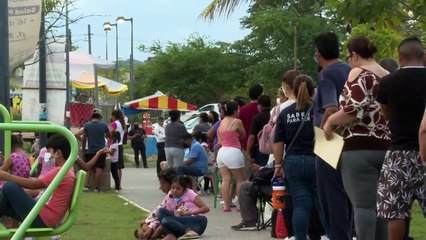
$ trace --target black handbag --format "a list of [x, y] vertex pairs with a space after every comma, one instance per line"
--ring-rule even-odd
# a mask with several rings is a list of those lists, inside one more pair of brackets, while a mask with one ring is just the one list
[[252, 181], [255, 185], [270, 185], [271, 183], [272, 178], [274, 174], [274, 168], [270, 168], [264, 167], [260, 169], [255, 173], [254, 173]]

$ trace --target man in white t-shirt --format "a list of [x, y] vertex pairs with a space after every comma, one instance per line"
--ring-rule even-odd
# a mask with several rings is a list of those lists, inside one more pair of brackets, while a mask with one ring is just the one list
[[158, 157], [157, 158], [157, 174], [161, 171], [160, 164], [162, 161], [166, 161], [165, 150], [164, 151], [165, 145], [165, 137], [164, 118], [159, 116], [157, 124], [155, 124], [154, 134], [157, 142]]

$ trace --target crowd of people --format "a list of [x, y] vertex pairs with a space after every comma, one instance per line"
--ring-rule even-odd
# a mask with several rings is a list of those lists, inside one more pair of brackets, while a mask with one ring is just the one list
[[[426, 98], [426, 83], [425, 54], [420, 40], [416, 37], [405, 38], [398, 47], [399, 64], [394, 60], [385, 59], [379, 63], [373, 58], [378, 49], [371, 40], [363, 36], [353, 37], [346, 47], [346, 63], [340, 59], [340, 45], [337, 35], [326, 31], [315, 38], [315, 58], [321, 68], [316, 86], [312, 78], [301, 71], [291, 70], [285, 72], [278, 92], [277, 105], [272, 108], [271, 98], [265, 95], [260, 84], [253, 85], [248, 92], [250, 102], [245, 104], [241, 97], [221, 103], [220, 119], [211, 113], [200, 115], [200, 124], [195, 127], [196, 132], [207, 133], [207, 152], [212, 152], [222, 179], [221, 192], [223, 199], [223, 212], [231, 212], [233, 195], [238, 197], [237, 209], [241, 215], [242, 221], [230, 228], [237, 231], [258, 229], [258, 213], [256, 204], [258, 193], [271, 198], [272, 190], [271, 184], [261, 185], [249, 180], [262, 168], [275, 168], [274, 176], [284, 176], [287, 190], [285, 216], [289, 233], [297, 239], [320, 239], [324, 235], [329, 239], [351, 239], [356, 236], [359, 240], [388, 239], [394, 240], [408, 239], [412, 202], [417, 199], [425, 215], [426, 201], [424, 180], [425, 152], [425, 122], [424, 117]], [[200, 146], [190, 150], [191, 159], [187, 164], [184, 160], [184, 147], [189, 147], [192, 140], [179, 119], [180, 113], [170, 112], [171, 124], [165, 127], [166, 157], [169, 166], [177, 170], [178, 175], [205, 176], [205, 168], [194, 170], [187, 166], [200, 159], [206, 164], [206, 155], [199, 156]], [[337, 170], [313, 153], [315, 141], [314, 126], [323, 129], [326, 139], [331, 140], [333, 131], [343, 137], [344, 144]], [[274, 124], [274, 139], [273, 154], [260, 151], [259, 134], [267, 124]], [[183, 136], [184, 146], [178, 136]]]
[[[312, 77], [296, 70], [285, 71], [278, 86], [277, 103], [274, 107], [270, 96], [264, 95], [263, 85], [255, 84], [248, 89], [250, 102], [246, 104], [241, 96], [220, 104], [220, 113], [213, 111], [198, 114], [199, 122], [190, 135], [180, 119], [182, 112], [175, 110], [169, 111], [170, 122], [166, 125], [163, 118], [159, 118], [154, 131], [158, 153], [156, 168], [161, 190], [166, 194], [164, 199], [140, 225], [140, 229], [135, 231], [135, 237], [145, 239], [192, 239], [200, 237], [207, 227], [209, 208], [198, 195], [200, 178], [205, 178], [212, 163], [219, 169], [222, 183], [220, 191], [223, 198], [223, 215], [231, 212], [234, 207], [240, 212], [241, 222], [230, 227], [235, 231], [254, 230], [258, 228], [257, 194], [270, 199], [272, 194], [271, 183], [257, 183], [255, 176], [262, 169], [270, 169], [275, 177], [284, 176], [286, 191], [284, 213], [289, 234], [297, 240], [310, 239], [351, 240], [355, 235], [358, 240], [408, 240], [412, 203], [417, 199], [426, 217], [426, 187], [424, 183], [426, 160], [426, 81], [425, 54], [421, 41], [416, 36], [403, 39], [398, 48], [399, 63], [388, 59], [378, 62], [374, 57], [378, 47], [365, 36], [352, 37], [346, 47], [346, 62], [340, 59], [340, 44], [336, 33], [324, 32], [315, 38], [315, 58], [321, 68], [315, 85]], [[25, 218], [45, 189], [52, 181], [70, 154], [70, 145], [63, 136], [49, 134], [46, 146], [39, 151], [37, 160], [38, 168], [35, 178], [30, 178], [30, 161], [22, 149], [22, 139], [12, 134], [12, 154], [2, 162], [0, 173], [1, 186], [0, 213], [3, 222], [13, 227]], [[100, 192], [101, 176], [108, 157], [111, 163], [111, 172], [117, 193], [121, 191], [122, 170], [124, 166], [124, 145], [129, 138], [134, 154], [136, 167], [140, 167], [139, 156], [141, 154], [143, 167], [147, 169], [146, 144], [147, 132], [135, 121], [128, 130], [121, 110], [112, 110], [110, 125], [102, 121], [102, 110], [94, 109], [90, 119], [74, 136], [81, 141], [80, 158], [75, 161], [79, 167], [88, 171], [84, 190], [89, 191], [92, 169], [94, 174], [93, 187], [95, 192]], [[70, 202], [75, 177], [73, 171], [69, 171], [50, 200], [33, 223], [32, 227], [56, 227], [63, 218]], [[344, 138], [344, 144], [338, 167], [334, 168], [314, 154], [315, 137], [314, 126], [323, 129], [326, 139], [331, 140], [335, 132]], [[268, 124], [272, 127], [272, 150], [264, 151], [260, 137]]]

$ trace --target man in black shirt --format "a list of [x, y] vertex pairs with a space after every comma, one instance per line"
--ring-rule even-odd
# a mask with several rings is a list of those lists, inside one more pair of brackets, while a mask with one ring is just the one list
[[403, 40], [398, 48], [399, 61], [402, 68], [396, 72], [383, 78], [380, 83], [379, 95], [377, 99], [381, 104], [382, 110], [385, 116], [389, 121], [389, 125], [391, 132], [391, 149], [387, 152], [380, 176], [378, 188], [378, 200], [377, 205], [378, 217], [382, 218], [389, 219], [388, 231], [390, 240], [397, 239], [403, 239], [405, 230], [405, 220], [410, 218], [411, 213], [410, 209], [414, 200], [417, 199], [423, 209], [424, 213], [426, 208], [426, 187], [423, 183], [423, 179], [424, 171], [419, 156], [419, 140], [418, 138], [419, 128], [425, 108], [426, 90], [426, 68], [423, 66], [424, 62], [424, 51], [420, 40], [416, 37], [411, 37]]
[[131, 145], [134, 151], [134, 157], [135, 163], [137, 168], [139, 168], [140, 163], [139, 162], [139, 153], [141, 154], [143, 162], [144, 168], [148, 168], [146, 154], [145, 140], [146, 136], [146, 132], [143, 128], [139, 127], [138, 123], [134, 122], [133, 128], [129, 131], [128, 135], [128, 139], [132, 140], [131, 141]]
[[259, 148], [257, 136], [258, 134], [269, 121], [270, 117], [271, 101], [270, 97], [265, 95], [261, 95], [258, 99], [258, 109], [260, 106], [260, 112], [254, 116], [251, 122], [249, 136], [247, 142], [247, 153], [251, 163], [255, 163], [261, 166], [265, 166], [267, 163], [270, 156], [259, 151]]

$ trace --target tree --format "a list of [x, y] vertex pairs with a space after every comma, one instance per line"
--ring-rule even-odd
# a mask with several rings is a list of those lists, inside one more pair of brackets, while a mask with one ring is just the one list
[[243, 18], [241, 22], [243, 27], [251, 30], [250, 34], [243, 39], [233, 44], [234, 48], [246, 56], [249, 65], [245, 70], [248, 76], [247, 85], [257, 82], [262, 82], [269, 91], [270, 94], [275, 94], [274, 89], [278, 87], [284, 72], [295, 68], [311, 76], [316, 79], [318, 65], [314, 60], [313, 56], [315, 51], [313, 40], [321, 31], [333, 30], [337, 32], [344, 32], [344, 26], [337, 26], [329, 24], [329, 19], [321, 15], [321, 6], [319, 2], [311, 0], [305, 0], [302, 5], [300, 0], [297, 4], [289, 4], [287, 0], [284, 5], [276, 5], [258, 6], [250, 8], [249, 12], [249, 16]]
[[[397, 48], [402, 39], [403, 38], [401, 34], [391, 29], [382, 29], [372, 30], [371, 24], [360, 24], [355, 27], [352, 30], [351, 36], [358, 36], [363, 35], [368, 37], [377, 47], [379, 51], [375, 54], [375, 58], [378, 60], [385, 58], [389, 58], [398, 59]], [[343, 46], [346, 46], [350, 38], [348, 38]], [[346, 56], [346, 51], [345, 54]]]
[[164, 47], [158, 43], [147, 50], [156, 56], [145, 63], [137, 67], [135, 74], [135, 95], [140, 97], [152, 94], [158, 90], [177, 98], [197, 105], [201, 105], [212, 102], [216, 102], [222, 99], [230, 98], [242, 86], [245, 81], [244, 68], [246, 64], [245, 57], [237, 53], [231, 51], [230, 44], [222, 42], [212, 42], [201, 37], [197, 36], [191, 36], [185, 44], [169, 43]]

